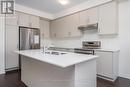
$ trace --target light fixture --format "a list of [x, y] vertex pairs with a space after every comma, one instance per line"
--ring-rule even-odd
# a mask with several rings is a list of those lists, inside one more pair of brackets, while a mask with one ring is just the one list
[[63, 5], [66, 5], [70, 2], [67, 0], [59, 0], [59, 3]]

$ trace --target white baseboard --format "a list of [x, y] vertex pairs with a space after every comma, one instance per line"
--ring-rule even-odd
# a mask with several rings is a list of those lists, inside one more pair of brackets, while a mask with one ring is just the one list
[[6, 72], [10, 71], [17, 70], [20, 68], [18, 67], [12, 67], [14, 68], [10, 68], [5, 70]]
[[119, 77], [126, 78], [126, 79], [130, 79], [130, 75], [128, 75], [124, 74], [126, 75], [120, 74]]
[[5, 70], [0, 70], [0, 74], [5, 74]]
[[118, 77], [114, 78], [114, 79], [102, 76], [98, 75], [96, 76], [105, 80], [112, 81], [110, 82], [115, 82]]

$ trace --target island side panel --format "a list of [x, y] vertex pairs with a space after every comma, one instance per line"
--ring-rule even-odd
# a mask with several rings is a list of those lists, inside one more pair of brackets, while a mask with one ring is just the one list
[[96, 79], [97, 70], [96, 69], [96, 59], [95, 59], [85, 62], [75, 65], [75, 87], [96, 87], [97, 84]]
[[29, 87], [74, 87], [74, 82], [75, 70], [75, 66], [68, 67], [66, 68], [62, 68], [46, 63], [33, 59], [23, 56], [21, 56], [22, 58], [21, 57], [22, 61], [21, 74], [21, 80]]

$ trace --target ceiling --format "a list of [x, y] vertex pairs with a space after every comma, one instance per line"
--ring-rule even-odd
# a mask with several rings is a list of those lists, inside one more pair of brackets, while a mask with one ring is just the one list
[[16, 2], [16, 4], [18, 4], [32, 8], [37, 10], [42, 11], [53, 14], [60, 12], [64, 10], [75, 6], [82, 3], [88, 1], [86, 0], [69, 0], [70, 3], [67, 5], [62, 5], [57, 1], [59, 0], [15, 0]]

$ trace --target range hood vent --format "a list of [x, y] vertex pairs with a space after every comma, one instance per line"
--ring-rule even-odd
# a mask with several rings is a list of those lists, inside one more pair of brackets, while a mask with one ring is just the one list
[[94, 23], [96, 24], [92, 24], [80, 26], [79, 25], [78, 29], [83, 31], [88, 30], [98, 29], [98, 23]]

